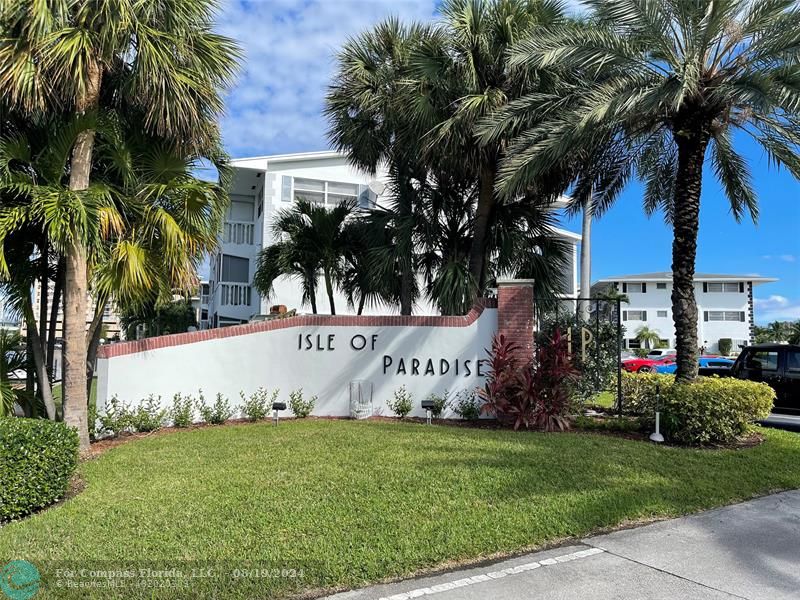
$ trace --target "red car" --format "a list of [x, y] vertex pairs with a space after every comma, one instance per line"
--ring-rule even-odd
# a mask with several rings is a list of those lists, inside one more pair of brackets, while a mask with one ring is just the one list
[[669, 355], [659, 359], [637, 358], [632, 358], [622, 361], [622, 366], [624, 370], [632, 373], [643, 372], [651, 372], [654, 366], [662, 365], [666, 365], [674, 363], [676, 359], [676, 355]]

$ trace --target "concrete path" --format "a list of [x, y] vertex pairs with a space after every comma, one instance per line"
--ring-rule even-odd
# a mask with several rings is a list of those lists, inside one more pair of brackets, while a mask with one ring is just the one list
[[627, 600], [720, 599], [776, 600], [800, 598], [800, 490], [782, 493], [704, 513], [586, 539], [578, 544], [535, 553], [496, 563], [435, 576], [376, 586], [330, 596], [337, 600], [407, 600], [420, 597], [426, 600], [611, 599]]

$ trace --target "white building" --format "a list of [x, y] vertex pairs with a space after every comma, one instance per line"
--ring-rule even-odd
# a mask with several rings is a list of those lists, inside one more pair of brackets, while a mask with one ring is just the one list
[[[720, 338], [731, 338], [734, 353], [742, 346], [754, 343], [753, 286], [778, 281], [773, 278], [745, 275], [706, 274], [697, 273], [694, 279], [694, 289], [698, 307], [698, 343], [709, 352], [717, 352]], [[611, 286], [629, 297], [629, 303], [623, 304], [622, 324], [625, 328], [625, 348], [634, 349], [641, 347], [635, 333], [644, 325], [662, 335], [661, 344], [666, 347], [675, 347], [675, 332], [671, 308], [672, 272], [659, 272], [603, 278], [591, 286], [594, 293]]]
[[[211, 259], [210, 289], [208, 313], [209, 327], [215, 327], [243, 323], [260, 314], [267, 314], [271, 305], [284, 305], [301, 313], [310, 311], [310, 307], [302, 302], [302, 293], [298, 282], [285, 278], [276, 282], [272, 298], [262, 298], [252, 286], [260, 249], [274, 242], [270, 226], [276, 212], [291, 205], [295, 198], [301, 197], [330, 207], [345, 199], [355, 199], [361, 207], [380, 205], [387, 199], [372, 191], [382, 189], [386, 174], [380, 172], [374, 177], [351, 166], [343, 154], [333, 151], [323, 151], [238, 159], [232, 161], [234, 176], [230, 193], [231, 201], [219, 249]], [[558, 230], [559, 235], [572, 244], [572, 261], [566, 273], [568, 295], [574, 298], [577, 287], [577, 246], [581, 236], [565, 230]], [[436, 314], [436, 308], [423, 300], [414, 309], [415, 314]], [[337, 293], [335, 300], [338, 313], [349, 313], [344, 295]], [[364, 312], [370, 314], [396, 312], [396, 307], [366, 307]], [[328, 310], [327, 298], [319, 293], [317, 303], [320, 314]]]

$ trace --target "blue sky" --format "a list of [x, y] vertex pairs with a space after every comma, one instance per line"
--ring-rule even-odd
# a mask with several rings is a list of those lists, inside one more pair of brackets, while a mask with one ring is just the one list
[[[225, 0], [220, 16], [218, 29], [241, 42], [246, 56], [237, 86], [227, 95], [223, 131], [226, 147], [233, 157], [326, 149], [325, 124], [321, 112], [325, 89], [333, 70], [335, 53], [348, 36], [354, 35], [387, 16], [425, 20], [433, 18], [436, 0], [269, 0], [255, 1]], [[756, 321], [765, 322], [776, 319], [800, 319], [800, 185], [787, 172], [770, 169], [763, 153], [749, 139], [740, 139], [738, 148], [750, 161], [753, 180], [759, 195], [761, 211], [757, 226], [747, 219], [738, 225], [730, 214], [728, 204], [711, 173], [706, 171], [702, 201], [697, 271], [754, 274], [780, 278], [779, 282], [756, 287]], [[593, 239], [593, 279], [618, 274], [670, 270], [672, 233], [658, 214], [649, 220], [641, 210], [641, 185], [632, 182], [614, 207], [595, 223]], [[579, 221], [575, 220], [567, 226], [579, 231]]]

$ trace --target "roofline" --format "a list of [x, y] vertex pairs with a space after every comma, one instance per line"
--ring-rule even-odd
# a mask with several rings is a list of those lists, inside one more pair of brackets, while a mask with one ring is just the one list
[[283, 154], [236, 158], [231, 160], [230, 163], [233, 166], [242, 166], [237, 163], [260, 160], [261, 161], [266, 160], [269, 162], [286, 162], [315, 159], [346, 158], [343, 153], [333, 150], [325, 150], [321, 151], [302, 152]]
[[[720, 274], [722, 275], [711, 277], [695, 276], [693, 280], [698, 281], [712, 282], [728, 280], [743, 281], [748, 281], [761, 283], [778, 282], [778, 278], [744, 275], [734, 275]], [[645, 276], [641, 277], [628, 275], [629, 276], [622, 276], [603, 278], [595, 281], [592, 285], [600, 283], [612, 283], [620, 281], [627, 282], [647, 281], [667, 282], [671, 282], [673, 277], [663, 277]]]
[[553, 231], [557, 234], [563, 237], [577, 241], [579, 241], [582, 239], [581, 235], [571, 231], [557, 227], [552, 227]]

